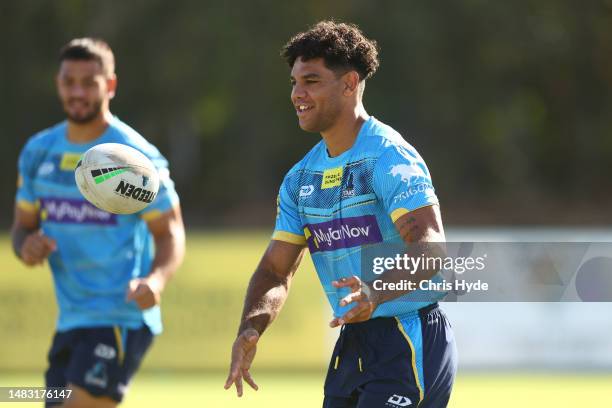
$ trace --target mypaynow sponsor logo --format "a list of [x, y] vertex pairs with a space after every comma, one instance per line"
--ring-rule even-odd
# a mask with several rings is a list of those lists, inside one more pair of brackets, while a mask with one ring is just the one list
[[343, 218], [321, 223], [313, 224], [307, 224], [304, 228], [305, 235], [311, 252], [328, 251], [382, 242], [382, 235], [374, 215], [366, 215], [366, 216]]
[[57, 198], [44, 198], [40, 200], [41, 202], [41, 217], [43, 221], [65, 223], [81, 223], [107, 225], [114, 225], [118, 222], [116, 215], [104, 211], [97, 208], [85, 200]]

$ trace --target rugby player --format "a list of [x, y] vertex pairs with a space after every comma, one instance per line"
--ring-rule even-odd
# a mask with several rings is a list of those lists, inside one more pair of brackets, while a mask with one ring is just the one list
[[[239, 397], [243, 392], [243, 380], [253, 388], [258, 389], [250, 372], [259, 339], [280, 311], [287, 297], [292, 278], [307, 247], [334, 313], [331, 327], [343, 326], [330, 362], [324, 389], [324, 407], [444, 407], [448, 403], [457, 367], [455, 341], [450, 324], [434, 298], [412, 296], [419, 292], [397, 291], [376, 291], [370, 282], [362, 279], [361, 251], [376, 245], [420, 245], [435, 255], [437, 246], [427, 244], [445, 241], [439, 206], [428, 169], [418, 152], [394, 130], [367, 113], [362, 102], [366, 82], [377, 70], [379, 63], [376, 43], [366, 37], [355, 25], [324, 21], [295, 36], [284, 46], [282, 54], [291, 68], [291, 101], [295, 108], [300, 128], [308, 132], [321, 133], [322, 140], [287, 173], [280, 187], [276, 225], [271, 241], [249, 283], [239, 330], [232, 349], [232, 360], [225, 388], [235, 384]], [[380, 276], [387, 282], [399, 282], [406, 274], [393, 270]], [[430, 279], [436, 271], [416, 271], [416, 279]]]
[[[138, 368], [155, 335], [161, 333], [160, 297], [168, 281], [182, 262], [184, 251], [184, 230], [178, 196], [169, 175], [167, 161], [153, 145], [110, 112], [109, 103], [115, 94], [117, 82], [113, 52], [104, 41], [90, 38], [73, 39], [61, 49], [59, 69], [56, 80], [57, 89], [67, 120], [41, 131], [28, 140], [18, 159], [18, 183], [12, 237], [14, 251], [21, 261], [29, 266], [41, 265], [47, 260], [52, 272], [59, 312], [55, 333], [48, 356], [48, 368], [45, 375], [46, 387], [66, 387], [72, 390], [70, 398], [63, 403], [63, 407], [115, 407], [122, 400], [131, 379]], [[152, 160], [160, 174], [160, 188], [156, 200], [141, 212], [131, 215], [116, 215], [105, 212], [88, 203], [78, 191], [74, 176], [74, 169], [81, 155], [94, 145], [109, 142], [128, 145], [139, 150]], [[47, 401], [46, 406], [56, 406], [62, 402]]]

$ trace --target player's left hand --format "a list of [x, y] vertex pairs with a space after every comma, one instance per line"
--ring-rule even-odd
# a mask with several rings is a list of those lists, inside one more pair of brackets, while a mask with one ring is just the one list
[[333, 281], [332, 285], [337, 288], [350, 287], [351, 293], [343, 298], [340, 302], [340, 306], [345, 306], [352, 303], [356, 303], [356, 305], [344, 315], [339, 318], [334, 318], [330, 323], [330, 327], [335, 327], [340, 326], [346, 323], [354, 323], [369, 320], [374, 312], [378, 304], [376, 300], [372, 298], [372, 292], [360, 278], [356, 276], [346, 278], [342, 278], [337, 281]]
[[149, 277], [132, 279], [129, 283], [125, 301], [135, 301], [141, 310], [150, 308], [160, 303], [163, 286], [156, 277], [150, 275]]

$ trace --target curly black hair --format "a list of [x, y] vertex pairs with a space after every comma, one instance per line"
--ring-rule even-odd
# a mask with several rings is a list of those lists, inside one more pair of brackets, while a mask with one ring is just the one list
[[336, 71], [346, 72], [354, 69], [359, 75], [360, 80], [369, 79], [376, 71], [379, 65], [377, 43], [373, 40], [366, 38], [360, 29], [355, 24], [339, 23], [332, 21], [321, 21], [306, 31], [293, 36], [281, 50], [281, 55], [292, 68], [298, 56], [304, 61], [322, 57], [327, 68]]

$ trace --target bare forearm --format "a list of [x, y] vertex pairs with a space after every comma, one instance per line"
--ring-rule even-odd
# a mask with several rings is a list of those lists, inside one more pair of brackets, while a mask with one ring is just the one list
[[278, 276], [264, 266], [260, 265], [255, 272], [250, 280], [245, 301], [239, 332], [240, 333], [246, 329], [253, 328], [261, 335], [277, 316], [282, 308], [288, 296], [291, 279], [290, 275], [283, 278]]
[[185, 251], [185, 237], [183, 232], [179, 231], [178, 232], [166, 235], [155, 239], [156, 251], [152, 265], [150, 275], [158, 278], [163, 287], [172, 278], [182, 263]]
[[29, 229], [23, 226], [19, 225], [13, 225], [11, 230], [11, 234], [12, 244], [15, 255], [19, 258], [21, 258], [21, 249], [28, 235], [37, 230], [37, 228], [33, 228]]

